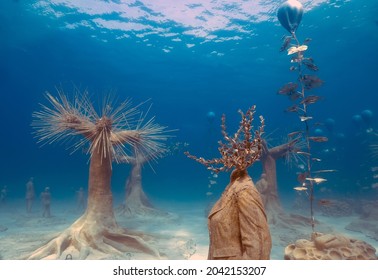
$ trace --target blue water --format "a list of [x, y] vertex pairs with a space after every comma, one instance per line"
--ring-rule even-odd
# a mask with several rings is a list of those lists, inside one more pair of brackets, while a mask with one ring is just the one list
[[[220, 118], [224, 112], [230, 132], [236, 129], [239, 120], [238, 109], [245, 110], [253, 104], [257, 104], [257, 114], [265, 116], [267, 133], [272, 145], [280, 144], [287, 133], [302, 127], [297, 116], [283, 111], [292, 103], [276, 93], [282, 85], [296, 78], [289, 70], [290, 62], [286, 53], [280, 53], [281, 37], [288, 34], [279, 24], [275, 16], [279, 1], [261, 1], [252, 9], [248, 3], [256, 1], [179, 1], [91, 1], [91, 5], [85, 8], [86, 1], [53, 0], [43, 1], [3, 0], [0, 4], [0, 156], [0, 186], [8, 185], [9, 199], [23, 198], [28, 177], [34, 176], [37, 193], [49, 185], [55, 198], [73, 197], [75, 189], [87, 186], [88, 156], [80, 151], [71, 155], [66, 145], [57, 144], [41, 146], [34, 137], [31, 125], [33, 112], [40, 109], [40, 103], [46, 103], [44, 96], [46, 91], [56, 94], [56, 88], [63, 89], [69, 96], [76, 88], [89, 91], [95, 103], [110, 92], [120, 100], [131, 98], [135, 105], [147, 100], [153, 104], [150, 114], [156, 116], [157, 122], [172, 129], [178, 129], [169, 143], [180, 142], [190, 144], [173, 155], [167, 156], [152, 165], [155, 172], [147, 165], [143, 171], [143, 185], [147, 194], [154, 199], [186, 201], [206, 199], [209, 172], [202, 166], [183, 155], [184, 150], [206, 158], [217, 156], [217, 141], [221, 139]], [[374, 134], [377, 128], [378, 2], [374, 1], [303, 1], [306, 8], [297, 36], [302, 41], [308, 37], [312, 38], [308, 52], [320, 69], [317, 74], [325, 84], [312, 92], [324, 98], [309, 109], [316, 122], [324, 122], [328, 118], [335, 119], [334, 132], [329, 132], [324, 126], [320, 127], [331, 140], [327, 143], [315, 143], [312, 148], [317, 157], [322, 158], [321, 168], [339, 170], [327, 176], [328, 182], [323, 186], [337, 196], [378, 196], [378, 189], [370, 187], [377, 181], [371, 168], [378, 165], [377, 159], [373, 159], [369, 147], [378, 141]], [[289, 169], [281, 159], [278, 163], [278, 181], [281, 195], [290, 197], [295, 192], [297, 167]], [[121, 196], [129, 169], [128, 165], [114, 165], [112, 184], [113, 191]], [[352, 117], [367, 109], [374, 113], [371, 119], [357, 126]], [[227, 182], [229, 174], [221, 174], [214, 195], [220, 194]], [[261, 175], [261, 166], [257, 162], [249, 171], [255, 181]], [[215, 120], [210, 122], [206, 114], [211, 111], [215, 113]], [[335, 137], [340, 132], [344, 137]]]

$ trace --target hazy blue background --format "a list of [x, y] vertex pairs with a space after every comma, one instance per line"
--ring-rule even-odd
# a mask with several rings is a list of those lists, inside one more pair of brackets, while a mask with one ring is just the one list
[[[279, 144], [287, 133], [301, 127], [298, 117], [283, 112], [290, 102], [276, 92], [282, 85], [297, 78], [288, 70], [290, 63], [286, 53], [280, 53], [281, 37], [288, 34], [279, 24], [275, 16], [279, 1], [218, 1], [149, 1], [83, 1], [57, 0], [45, 1], [1, 0], [0, 5], [0, 167], [0, 186], [8, 185], [10, 198], [23, 198], [27, 179], [34, 175], [37, 193], [49, 185], [55, 198], [74, 196], [74, 190], [87, 185], [88, 157], [80, 152], [71, 155], [61, 144], [40, 147], [32, 136], [32, 112], [39, 109], [39, 103], [45, 103], [44, 94], [47, 90], [54, 94], [56, 86], [71, 94], [75, 87], [90, 91], [95, 102], [110, 91], [121, 99], [131, 98], [134, 104], [150, 99], [153, 104], [151, 115], [156, 115], [158, 123], [178, 130], [171, 142], [186, 142], [190, 145], [175, 155], [165, 157], [153, 165], [156, 174], [147, 165], [144, 171], [144, 187], [149, 196], [156, 200], [199, 200], [206, 199], [209, 172], [201, 165], [185, 157], [182, 152], [187, 149], [193, 154], [207, 158], [217, 155], [217, 142], [220, 138], [219, 127], [221, 114], [226, 113], [230, 131], [234, 130], [239, 120], [238, 108], [245, 110], [253, 104], [257, 104], [257, 114], [264, 116], [271, 144]], [[308, 52], [320, 69], [318, 74], [325, 82], [322, 87], [313, 91], [323, 97], [322, 101], [309, 108], [316, 121], [323, 122], [329, 117], [335, 120], [334, 133], [343, 133], [346, 138], [338, 139], [321, 127], [330, 138], [329, 143], [313, 144], [316, 155], [322, 159], [321, 168], [340, 170], [327, 177], [329, 181], [323, 186], [337, 194], [359, 194], [377, 195], [377, 190], [370, 187], [375, 182], [371, 168], [378, 165], [371, 157], [368, 146], [378, 139], [371, 133], [366, 133], [367, 125], [358, 128], [351, 118], [367, 108], [374, 113], [370, 127], [376, 128], [378, 109], [377, 87], [378, 47], [378, 1], [303, 1], [306, 8], [302, 23], [297, 32], [299, 39], [312, 38]], [[296, 168], [289, 169], [280, 161], [278, 173], [281, 194], [293, 195], [292, 187], [296, 186]], [[123, 186], [129, 171], [128, 165], [115, 166], [112, 187], [117, 195], [123, 197]], [[227, 183], [229, 174], [221, 174], [213, 193], [219, 194]], [[261, 166], [257, 164], [249, 170], [256, 181], [261, 173]], [[216, 113], [215, 121], [211, 123], [207, 117], [209, 110]]]

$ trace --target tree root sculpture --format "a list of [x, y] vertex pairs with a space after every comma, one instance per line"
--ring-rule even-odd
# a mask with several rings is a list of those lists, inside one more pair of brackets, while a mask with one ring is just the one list
[[145, 234], [131, 231], [121, 228], [117, 224], [110, 228], [100, 227], [94, 222], [89, 221], [83, 216], [62, 233], [37, 250], [27, 257], [27, 259], [66, 259], [70, 254], [73, 259], [111, 259], [118, 258], [122, 259], [135, 253], [142, 253], [152, 258], [158, 259], [159, 255], [158, 251], [147, 243], [152, 237]]

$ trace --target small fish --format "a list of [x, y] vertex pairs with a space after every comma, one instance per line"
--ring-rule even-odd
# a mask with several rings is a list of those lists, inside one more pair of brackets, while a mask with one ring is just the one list
[[323, 136], [316, 136], [312, 137], [308, 137], [309, 140], [316, 142], [327, 142], [328, 140], [328, 138]]
[[322, 160], [319, 158], [312, 158], [313, 161], [321, 162]]
[[308, 116], [301, 116], [299, 117], [302, 122], [309, 120], [310, 120], [314, 117]]
[[211, 192], [206, 192], [206, 195], [209, 196], [213, 195], [213, 193]]
[[323, 178], [317, 177], [314, 178], [306, 178], [306, 180], [316, 182], [314, 183], [318, 184], [322, 183], [328, 180]]
[[308, 96], [301, 101], [300, 104], [304, 104], [308, 105], [309, 104], [313, 104], [317, 102], [317, 101], [321, 99], [321, 97], [319, 96], [314, 95], [310, 95]]
[[217, 183], [215, 180], [211, 180], [209, 181], [210, 185], [213, 185]]
[[306, 187], [300, 186], [292, 188], [297, 191], [305, 191], [309, 188]]
[[314, 126], [322, 126], [325, 124], [321, 122], [316, 122], [315, 121]]
[[290, 47], [288, 50], [288, 55], [290, 55], [300, 52], [306, 51], [308, 48], [308, 46], [306, 45], [302, 45], [297, 47], [296, 46]]
[[311, 42], [313, 40], [311, 38], [307, 38], [304, 40], [304, 44]]
[[321, 206], [327, 206], [332, 204], [332, 201], [327, 199], [322, 199], [318, 200], [318, 205]]

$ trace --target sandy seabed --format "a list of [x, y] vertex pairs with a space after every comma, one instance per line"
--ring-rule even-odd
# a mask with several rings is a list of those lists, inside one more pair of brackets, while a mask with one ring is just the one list
[[[159, 251], [161, 259], [172, 260], [198, 259], [203, 260], [207, 259], [209, 241], [208, 236], [206, 210], [209, 206], [205, 203], [171, 202], [165, 202], [155, 203], [158, 207], [173, 214], [170, 218], [162, 217], [144, 217], [126, 218], [116, 213], [116, 218], [119, 225], [128, 229], [140, 231], [153, 236], [151, 245]], [[43, 218], [41, 206], [36, 203], [31, 214], [26, 214], [24, 201], [9, 201], [6, 205], [2, 205], [0, 209], [0, 259], [9, 260], [16, 260], [20, 259], [46, 243], [71, 225], [82, 213], [72, 201], [58, 201], [53, 203], [51, 207], [52, 218]], [[271, 259], [280, 260], [284, 259], [284, 248], [289, 244], [300, 238], [309, 238], [311, 231], [310, 225], [307, 229], [285, 228], [279, 228], [275, 226], [270, 227], [273, 243], [271, 254]], [[350, 231], [345, 228], [351, 221], [360, 219], [356, 216], [342, 217], [327, 217], [319, 215], [317, 219], [320, 223], [317, 229], [323, 232], [341, 233], [349, 237], [365, 241], [378, 250], [378, 241], [358, 232]], [[151, 256], [134, 253], [125, 253], [123, 259], [151, 259]], [[108, 259], [114, 259], [110, 255]], [[116, 259], [121, 259], [117, 255]]]

